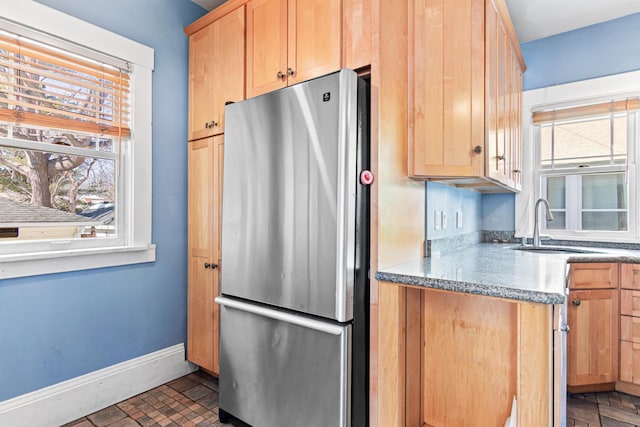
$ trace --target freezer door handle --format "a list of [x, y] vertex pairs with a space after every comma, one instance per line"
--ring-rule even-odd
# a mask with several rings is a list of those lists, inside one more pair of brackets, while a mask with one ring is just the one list
[[269, 318], [282, 321], [321, 332], [333, 335], [341, 335], [344, 331], [344, 327], [339, 325], [335, 325], [327, 322], [315, 320], [310, 318], [260, 306], [258, 305], [250, 304], [240, 301], [222, 296], [215, 297], [215, 302], [223, 306]]

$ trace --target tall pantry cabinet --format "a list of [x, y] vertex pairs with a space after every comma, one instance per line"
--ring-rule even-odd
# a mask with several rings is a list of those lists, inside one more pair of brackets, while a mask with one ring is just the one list
[[213, 300], [220, 292], [220, 271], [224, 264], [220, 246], [224, 135], [224, 105], [336, 71], [342, 67], [361, 68], [370, 64], [369, 22], [370, 0], [229, 0], [184, 29], [189, 38], [189, 90], [188, 135], [189, 142], [188, 223], [188, 321], [187, 358], [215, 375], [219, 372], [219, 311]]
[[224, 133], [224, 107], [226, 103], [244, 100], [245, 22], [245, 5], [232, 8], [220, 8], [215, 20], [191, 33], [186, 29], [189, 39], [189, 98], [188, 129], [189, 133], [188, 158], [188, 293], [187, 354], [188, 360], [217, 375], [219, 371], [219, 309], [213, 299], [220, 293], [220, 270], [222, 266], [221, 243], [221, 215]]

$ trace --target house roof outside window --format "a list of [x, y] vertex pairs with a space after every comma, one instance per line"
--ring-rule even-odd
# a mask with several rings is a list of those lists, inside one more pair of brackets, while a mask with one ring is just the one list
[[42, 226], [60, 226], [64, 225], [83, 226], [95, 226], [101, 223], [86, 217], [62, 211], [52, 208], [32, 205], [28, 203], [15, 201], [4, 197], [0, 197], [0, 227], [19, 227]]

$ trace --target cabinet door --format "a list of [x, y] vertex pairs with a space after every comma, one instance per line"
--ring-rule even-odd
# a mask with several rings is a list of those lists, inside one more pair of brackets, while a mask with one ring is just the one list
[[188, 124], [189, 140], [199, 139], [224, 132], [224, 107], [226, 102], [231, 101], [235, 102], [244, 99], [245, 71], [244, 63], [245, 59], [245, 7], [243, 6], [226, 15], [190, 36], [189, 73], [189, 114]]
[[343, 42], [344, 62], [343, 67], [356, 70], [371, 64], [371, 0], [343, 0], [343, 29], [344, 33]]
[[194, 140], [213, 135], [214, 129], [209, 123], [216, 120], [212, 95], [214, 89], [214, 28], [212, 24], [189, 36], [189, 60], [188, 105], [188, 140]]
[[251, 0], [247, 5], [247, 48], [246, 57], [247, 69], [246, 92], [248, 98], [286, 86], [287, 56], [287, 0]]
[[[417, 177], [484, 177], [484, 74], [484, 1], [471, 0], [471, 8], [459, 2], [431, 0], [416, 0], [411, 2], [413, 12], [410, 20], [409, 71], [409, 118], [410, 122], [409, 147], [409, 175]], [[473, 150], [478, 145], [478, 152]]]
[[511, 125], [511, 148], [509, 156], [509, 162], [510, 186], [519, 191], [522, 189], [522, 127], [521, 119], [522, 111], [522, 71], [519, 60], [515, 51], [511, 48], [511, 60], [512, 66], [511, 73], [511, 105], [510, 109]]
[[620, 341], [620, 380], [626, 382], [640, 385], [640, 343], [625, 341]]
[[187, 353], [188, 360], [216, 374], [218, 373], [219, 339], [219, 310], [213, 299], [219, 294], [219, 275], [217, 267], [220, 259], [219, 246], [219, 165], [223, 136], [216, 137], [190, 142], [188, 157], [189, 166], [188, 187], [188, 291]]
[[620, 281], [620, 287], [625, 289], [629, 289], [640, 290], [640, 264], [621, 264], [620, 267], [621, 278]]
[[245, 7], [243, 6], [213, 22], [215, 47], [213, 81], [214, 90], [211, 95], [213, 99], [215, 120], [214, 133], [219, 134], [224, 132], [224, 109], [227, 102], [236, 102], [244, 99], [245, 89]]
[[495, 34], [491, 34], [491, 40], [487, 42], [495, 45], [495, 59], [491, 57], [491, 61], [495, 61], [495, 74], [487, 73], [487, 80], [492, 92], [488, 99], [491, 104], [492, 115], [488, 119], [492, 121], [488, 124], [490, 137], [487, 142], [487, 175], [497, 181], [509, 185], [506, 166], [508, 139], [508, 102], [509, 98], [508, 83], [510, 74], [509, 65], [509, 43], [506, 31], [493, 3], [489, 1], [487, 15], [496, 15]]
[[620, 290], [620, 296], [621, 300], [620, 307], [621, 313], [625, 315], [640, 317], [640, 291], [624, 289]]
[[571, 291], [569, 295], [569, 304], [568, 323], [572, 332], [568, 334], [567, 381], [567, 386], [579, 386], [605, 384], [615, 382], [618, 376], [618, 289], [613, 289], [596, 290]]
[[288, 85], [293, 84], [314, 78], [340, 69], [341, 61], [342, 25], [341, 16], [341, 0], [288, 0]]
[[595, 289], [618, 288], [619, 278], [618, 263], [572, 263], [570, 266], [570, 271], [568, 281], [569, 289]]
[[640, 344], [640, 317], [625, 315], [624, 310], [621, 310], [620, 323], [620, 339], [626, 341], [632, 342]]

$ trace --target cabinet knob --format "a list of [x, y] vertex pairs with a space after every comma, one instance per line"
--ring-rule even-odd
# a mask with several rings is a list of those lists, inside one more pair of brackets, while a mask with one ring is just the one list
[[295, 71], [290, 68], [287, 68], [287, 75], [289, 76], [293, 76], [295, 73]]
[[505, 156], [503, 155], [499, 155], [495, 157], [499, 160], [505, 160]]
[[576, 299], [571, 302], [576, 306], [579, 306], [581, 304], [581, 300], [580, 299]]
[[280, 71], [278, 71], [277, 74], [277, 78], [281, 80], [284, 80], [285, 76], [285, 74], [284, 74]]
[[521, 171], [520, 169], [514, 169], [513, 172], [518, 174], [522, 172]]
[[204, 263], [204, 268], [207, 269], [211, 267], [211, 264], [207, 262]]
[[219, 124], [215, 121], [210, 121], [212, 122], [208, 122], [205, 124], [205, 128], [212, 128], [217, 126]]
[[476, 146], [475, 146], [473, 150], [475, 154], [481, 154], [483, 150], [482, 146], [478, 146], [480, 145]]

